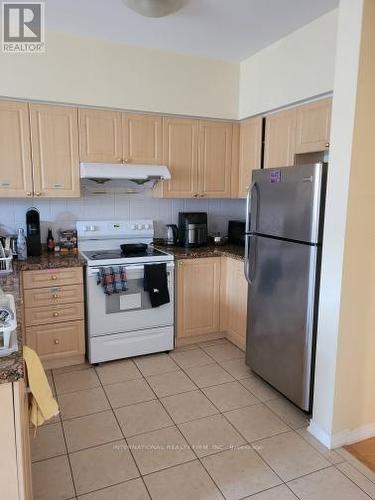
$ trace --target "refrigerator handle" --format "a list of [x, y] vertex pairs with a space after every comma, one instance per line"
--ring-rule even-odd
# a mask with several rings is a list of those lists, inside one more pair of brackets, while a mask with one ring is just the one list
[[250, 186], [248, 190], [246, 201], [246, 216], [245, 233], [249, 233], [251, 229], [250, 224], [251, 226], [250, 207], [251, 209], [252, 199], [252, 194], [253, 190], [257, 185], [256, 181], [253, 181]]
[[[257, 248], [257, 236], [252, 234], [248, 234], [250, 235], [245, 235], [245, 248], [244, 269], [244, 273], [247, 281], [251, 286], [256, 272]], [[252, 248], [252, 252], [250, 247], [251, 243], [250, 243], [253, 238], [254, 240]], [[252, 262], [250, 262], [250, 252], [251, 256]], [[251, 273], [250, 271], [251, 268]]]
[[246, 280], [250, 285], [251, 283], [251, 281], [249, 273], [249, 242], [250, 238], [249, 235], [245, 234], [245, 247], [244, 266], [244, 273]]

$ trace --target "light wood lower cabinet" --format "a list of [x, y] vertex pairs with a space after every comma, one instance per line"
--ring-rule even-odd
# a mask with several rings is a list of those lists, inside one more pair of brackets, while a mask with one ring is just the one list
[[246, 348], [247, 307], [248, 288], [248, 284], [245, 278], [243, 269], [244, 263], [241, 261], [226, 257], [221, 257], [221, 290], [220, 313], [220, 330], [226, 333], [226, 337], [244, 351]]
[[33, 500], [31, 469], [31, 459], [29, 435], [29, 418], [28, 399], [24, 381], [22, 380], [12, 383], [0, 384], [0, 459], [0, 469], [1, 497], [7, 500]]
[[22, 276], [23, 278], [23, 289], [30, 289], [65, 286], [75, 284], [82, 284], [83, 282], [82, 268], [78, 267], [68, 268], [48, 269], [37, 271], [24, 271]]
[[219, 332], [220, 282], [220, 258], [212, 257], [214, 258], [203, 258], [180, 260], [177, 263], [177, 339], [191, 338]]
[[42, 325], [30, 327], [26, 329], [27, 344], [38, 353], [38, 354], [44, 361], [57, 360], [84, 354], [85, 349], [84, 340], [84, 325], [83, 321], [73, 321], [71, 322]]
[[248, 287], [243, 272], [243, 262], [229, 257], [210, 257], [208, 258], [187, 259], [177, 261], [177, 344], [193, 343], [202, 340], [222, 337], [226, 337], [244, 351], [246, 347], [247, 306]]
[[84, 361], [85, 353], [84, 309], [82, 267], [34, 271], [24, 271], [22, 276], [24, 307], [25, 332], [26, 344], [37, 352], [45, 368], [54, 368], [70, 364], [77, 364]]
[[77, 285], [53, 286], [52, 287], [28, 290], [24, 290], [24, 302], [25, 308], [29, 308], [45, 306], [53, 306], [72, 303], [83, 303], [83, 290], [82, 285]]
[[79, 303], [63, 304], [54, 306], [25, 308], [25, 322], [26, 326], [34, 326], [39, 325], [72, 321], [82, 319], [84, 311], [83, 302]]

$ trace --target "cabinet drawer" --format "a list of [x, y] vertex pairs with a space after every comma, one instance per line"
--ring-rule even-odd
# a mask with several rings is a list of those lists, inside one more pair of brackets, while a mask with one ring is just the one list
[[54, 306], [45, 307], [25, 308], [25, 320], [26, 326], [30, 326], [64, 322], [83, 319], [84, 315], [83, 303], [77, 303], [73, 304], [65, 304]]
[[28, 346], [35, 350], [42, 359], [51, 359], [72, 356], [78, 354], [84, 354], [85, 350], [84, 333], [84, 321], [75, 321], [51, 325], [37, 326], [26, 328], [26, 342]]
[[23, 271], [23, 288], [26, 289], [45, 288], [51, 285], [56, 286], [79, 284], [83, 283], [82, 271], [82, 267], [77, 267], [73, 268], [66, 268], [52, 269], [37, 271]]
[[78, 285], [62, 286], [52, 286], [48, 288], [45, 288], [25, 290], [24, 295], [24, 303], [26, 308], [35, 307], [56, 305], [80, 302], [83, 302], [83, 286], [79, 284]]

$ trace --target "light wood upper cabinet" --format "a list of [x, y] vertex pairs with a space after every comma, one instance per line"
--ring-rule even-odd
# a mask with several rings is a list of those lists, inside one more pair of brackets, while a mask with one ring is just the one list
[[30, 113], [34, 183], [34, 196], [59, 197], [80, 197], [79, 173], [77, 109], [71, 107], [30, 104]]
[[30, 131], [28, 111], [28, 104], [21, 102], [0, 101], [0, 197], [20, 197], [31, 196], [33, 191], [31, 153], [30, 140]]
[[79, 110], [79, 138], [80, 160], [83, 162], [98, 162], [121, 163], [123, 156], [122, 131], [122, 113], [116, 111], [89, 109], [83, 108]]
[[262, 117], [256, 117], [254, 118], [248, 119], [240, 123], [239, 154], [238, 163], [239, 161], [238, 186], [238, 197], [245, 198], [247, 194], [251, 181], [252, 170], [261, 168], [262, 131]]
[[125, 163], [148, 164], [162, 164], [162, 116], [124, 113], [123, 113], [123, 158]]
[[329, 148], [329, 144], [331, 117], [331, 110], [332, 98], [316, 101], [297, 107], [296, 130], [296, 136], [295, 153], [307, 153], [323, 151]]
[[243, 268], [243, 262], [231, 258], [221, 257], [221, 293], [220, 316], [220, 330], [225, 332], [228, 339], [244, 351], [246, 347], [247, 310], [248, 284], [245, 278]]
[[296, 129], [296, 108], [292, 108], [287, 110], [275, 113], [267, 116], [266, 121], [265, 139], [264, 160], [264, 168], [274, 168], [292, 165], [294, 164]]
[[214, 333], [219, 331], [220, 297], [220, 258], [203, 258], [179, 260], [177, 267], [177, 339]]
[[169, 117], [164, 117], [163, 130], [163, 163], [168, 166], [171, 173], [171, 180], [158, 183], [155, 189], [156, 196], [160, 196], [168, 198], [191, 198], [198, 193], [198, 120]]
[[199, 121], [199, 128], [198, 172], [199, 180], [199, 196], [213, 198], [227, 198], [231, 196], [231, 169], [232, 147], [232, 123], [225, 122], [205, 121]]

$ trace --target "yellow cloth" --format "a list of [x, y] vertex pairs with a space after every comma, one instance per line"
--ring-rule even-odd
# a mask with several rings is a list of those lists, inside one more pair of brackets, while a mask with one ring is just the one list
[[36, 427], [41, 425], [46, 421], [59, 413], [58, 405], [55, 399], [53, 398], [46, 374], [39, 358], [35, 351], [24, 345], [23, 350], [23, 356], [27, 367], [28, 381], [32, 397], [30, 417], [31, 423]]

